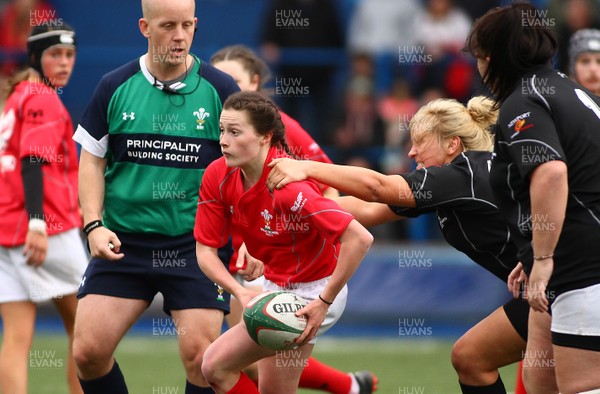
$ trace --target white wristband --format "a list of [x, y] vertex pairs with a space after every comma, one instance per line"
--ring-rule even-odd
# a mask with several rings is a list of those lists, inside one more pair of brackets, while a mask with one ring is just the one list
[[47, 226], [45, 221], [41, 219], [37, 218], [33, 218], [29, 220], [28, 230], [31, 231], [43, 234], [47, 234]]

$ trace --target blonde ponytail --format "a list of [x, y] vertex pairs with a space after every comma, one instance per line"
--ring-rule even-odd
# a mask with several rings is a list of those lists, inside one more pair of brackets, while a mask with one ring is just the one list
[[497, 121], [498, 111], [493, 109], [494, 101], [482, 96], [478, 96], [471, 99], [466, 106], [453, 99], [439, 99], [431, 101], [420, 109], [415, 115], [410, 123], [411, 137], [414, 141], [418, 141], [428, 135], [434, 134], [441, 142], [456, 136], [460, 138], [465, 151], [474, 150], [492, 151], [493, 147], [493, 137], [490, 131], [491, 127]]

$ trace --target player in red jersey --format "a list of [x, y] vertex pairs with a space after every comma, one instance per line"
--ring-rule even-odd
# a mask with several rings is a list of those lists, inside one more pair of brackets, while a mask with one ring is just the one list
[[[287, 393], [296, 391], [301, 373], [314, 345], [314, 338], [329, 329], [340, 316], [344, 309], [347, 292], [346, 284], [366, 253], [373, 239], [370, 233], [334, 202], [323, 197], [317, 185], [310, 181], [298, 183], [272, 193], [265, 186], [269, 170], [266, 165], [272, 158], [286, 156], [283, 124], [275, 104], [262, 94], [254, 92], [240, 92], [234, 94], [225, 102], [221, 119], [221, 147], [224, 157], [213, 162], [207, 169], [203, 179], [196, 221], [195, 233], [199, 266], [208, 276], [236, 297], [243, 306], [258, 292], [245, 288], [236, 281], [222, 264], [217, 265], [217, 248], [228, 239], [230, 232], [238, 233], [244, 240], [250, 254], [264, 262], [265, 290], [285, 289], [296, 293], [308, 300], [310, 304], [296, 313], [307, 317], [307, 327], [297, 340], [300, 346], [297, 351], [280, 354], [260, 346], [249, 337], [244, 322], [230, 328], [205, 353], [202, 369], [205, 376], [217, 393], [258, 393], [254, 383], [239, 370], [260, 359], [260, 393]], [[277, 358], [285, 357], [292, 361], [293, 368], [277, 368]]]
[[52, 27], [45, 25], [34, 28], [28, 40], [28, 56], [29, 68], [16, 76], [10, 85], [10, 92], [0, 119], [0, 215], [2, 222], [0, 229], [0, 313], [2, 317], [4, 333], [0, 358], [0, 391], [7, 393], [27, 393], [27, 368], [35, 364], [35, 355], [30, 355], [36, 312], [36, 303], [49, 300], [54, 302], [63, 320], [69, 340], [69, 348], [66, 366], [70, 393], [81, 393], [72, 358], [73, 327], [77, 302], [75, 294], [87, 263], [87, 259], [79, 233], [81, 223], [77, 193], [77, 151], [72, 138], [73, 126], [69, 115], [57, 94], [68, 82], [75, 63], [75, 33], [66, 25]]
[[[251, 49], [242, 45], [233, 45], [222, 48], [211, 57], [211, 64], [216, 68], [232, 76], [242, 91], [265, 91], [264, 85], [271, 78], [271, 72], [263, 60]], [[300, 387], [305, 388], [318, 389], [338, 394], [368, 394], [374, 392], [377, 386], [377, 377], [369, 371], [360, 371], [352, 373], [346, 373], [326, 365], [311, 357], [300, 379]], [[285, 128], [285, 136], [286, 142], [292, 154], [297, 158], [328, 163], [333, 163], [330, 159], [304, 128], [295, 120], [279, 109], [279, 113]], [[231, 260], [229, 271], [236, 275], [240, 267], [244, 267], [246, 260], [255, 260], [246, 251], [243, 241], [234, 235], [233, 242], [235, 253]], [[231, 301], [231, 313], [225, 317], [230, 328], [241, 321], [242, 309], [240, 303], [232, 296]], [[244, 281], [242, 275], [238, 273], [235, 277], [247, 287], [258, 291], [262, 290], [261, 285], [261, 278], [251, 282]], [[320, 184], [324, 196], [330, 198], [339, 197], [338, 191], [328, 185]], [[257, 370], [255, 366], [245, 371], [253, 380], [257, 380]]]

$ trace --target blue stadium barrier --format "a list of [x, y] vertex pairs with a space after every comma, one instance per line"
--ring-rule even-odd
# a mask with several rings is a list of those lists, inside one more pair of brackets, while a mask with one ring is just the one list
[[[327, 335], [338, 336], [398, 337], [405, 339], [455, 338], [461, 335], [470, 327], [507, 301], [510, 297], [505, 284], [477, 265], [461, 253], [445, 245], [412, 243], [404, 244], [374, 245], [349, 283], [349, 294], [346, 309], [343, 316]], [[157, 299], [134, 327], [133, 333], [148, 333], [153, 319], [164, 318], [161, 299]], [[42, 330], [62, 331], [62, 326], [53, 307], [45, 304], [40, 310], [38, 328]]]

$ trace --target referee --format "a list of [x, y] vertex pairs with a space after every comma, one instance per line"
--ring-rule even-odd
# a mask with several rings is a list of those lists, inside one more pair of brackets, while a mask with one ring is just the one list
[[[158, 291], [164, 296], [163, 310], [173, 318], [173, 331], [177, 334], [180, 354], [186, 373], [186, 393], [213, 393], [201, 372], [203, 352], [220, 334], [224, 313], [229, 312], [229, 295], [205, 276], [196, 263], [193, 229], [199, 189], [205, 167], [221, 155], [219, 143], [219, 120], [222, 104], [231, 93], [239, 90], [233, 79], [189, 53], [197, 22], [194, 0], [142, 0], [143, 17], [139, 21], [140, 32], [148, 41], [148, 53], [103, 76], [79, 124], [74, 139], [82, 145], [79, 179], [81, 205], [92, 258], [81, 282], [75, 328], [74, 355], [84, 393], [127, 393], [125, 380], [113, 355], [118, 343], [152, 301]], [[230, 256], [221, 256], [226, 263]]]

